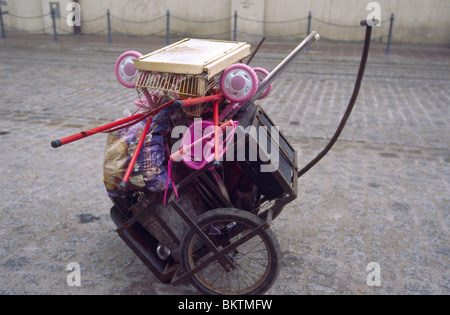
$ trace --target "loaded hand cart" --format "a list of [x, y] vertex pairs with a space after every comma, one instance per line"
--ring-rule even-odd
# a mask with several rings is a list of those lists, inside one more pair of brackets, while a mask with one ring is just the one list
[[314, 31], [270, 73], [262, 68], [251, 68], [248, 64], [253, 57], [248, 43], [192, 39], [186, 39], [146, 55], [133, 51], [126, 52], [117, 59], [115, 70], [118, 80], [126, 87], [136, 89], [138, 96], [134, 103], [139, 109], [128, 117], [51, 142], [54, 148], [99, 133], [109, 133], [103, 168], [106, 190], [113, 203], [110, 213], [119, 236], [145, 264], [161, 282], [177, 285], [189, 280], [203, 294], [262, 294], [270, 288], [277, 278], [280, 269], [281, 251], [275, 235], [270, 228], [271, 223], [281, 212], [284, 206], [297, 198], [297, 179], [311, 168], [330, 150], [346, 123], [357, 97], [367, 59], [372, 27], [366, 24], [366, 35], [361, 63], [353, 94], [339, 127], [330, 142], [318, 156], [302, 169], [298, 169], [296, 151], [256, 101], [269, 95], [274, 81], [296, 56], [320, 36]]

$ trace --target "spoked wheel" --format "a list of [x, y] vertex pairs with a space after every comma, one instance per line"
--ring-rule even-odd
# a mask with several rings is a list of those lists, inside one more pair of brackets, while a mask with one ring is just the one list
[[[264, 223], [260, 218], [243, 210], [223, 208], [209, 211], [199, 216], [197, 224], [219, 250], [227, 247], [231, 249], [225, 253], [227, 258], [234, 264], [235, 268], [227, 271], [216, 258], [211, 263], [200, 270], [191, 277], [192, 284], [201, 292], [205, 294], [247, 294], [251, 295], [264, 293], [272, 286], [278, 275], [279, 269], [279, 260], [281, 256], [280, 248], [274, 233], [268, 228], [259, 230], [256, 235], [234, 248], [233, 244], [243, 238]], [[197, 232], [191, 230], [183, 239], [181, 243], [181, 261], [183, 269], [186, 273], [215, 255], [208, 247], [205, 241], [200, 238]]]

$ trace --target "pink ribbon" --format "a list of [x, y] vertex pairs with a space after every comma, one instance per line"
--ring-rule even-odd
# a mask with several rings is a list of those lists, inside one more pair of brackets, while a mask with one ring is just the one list
[[167, 193], [169, 185], [169, 180], [170, 180], [176, 196], [177, 199], [178, 197], [178, 193], [172, 177], [172, 173], [171, 168], [172, 168], [171, 164], [171, 160], [169, 158], [168, 165], [168, 174], [167, 178], [165, 191], [163, 203], [166, 204]]

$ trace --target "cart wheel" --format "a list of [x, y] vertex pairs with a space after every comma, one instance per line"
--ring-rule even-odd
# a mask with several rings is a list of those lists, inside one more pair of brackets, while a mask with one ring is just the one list
[[[257, 76], [259, 84], [269, 75], [269, 73], [266, 69], [259, 67], [258, 67], [253, 68], [253, 69]], [[260, 100], [268, 96], [271, 91], [273, 87], [273, 83], [269, 85], [263, 93], [258, 99]]]
[[119, 56], [116, 62], [115, 67], [115, 72], [116, 76], [120, 83], [126, 87], [130, 88], [134, 88], [137, 75], [138, 71], [134, 68], [134, 60], [143, 56], [140, 53], [135, 51], [128, 51]]
[[221, 76], [220, 83], [220, 87], [222, 92], [225, 97], [232, 102], [239, 103], [243, 103], [249, 100], [256, 92], [258, 85], [258, 79], [256, 74], [250, 66], [241, 63], [237, 63], [230, 66], [226, 68]]
[[[227, 257], [232, 260], [236, 267], [230, 271], [226, 271], [218, 261], [214, 260], [190, 278], [192, 283], [200, 292], [206, 294], [261, 294], [265, 292], [272, 286], [278, 275], [281, 252], [278, 242], [273, 232], [268, 227], [234, 249], [232, 249], [227, 253]], [[242, 238], [247, 234], [264, 223], [260, 218], [248, 212], [236, 209], [223, 208], [209, 211], [199, 216], [197, 224], [200, 228], [220, 250]], [[214, 255], [195, 231], [191, 230], [183, 238], [181, 244], [181, 264], [186, 273]]]

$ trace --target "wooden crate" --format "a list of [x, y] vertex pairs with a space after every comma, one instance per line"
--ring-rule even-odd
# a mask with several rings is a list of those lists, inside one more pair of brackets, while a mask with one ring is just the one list
[[190, 75], [205, 75], [207, 80], [210, 79], [230, 65], [235, 63], [250, 55], [250, 45], [244, 42], [238, 42], [211, 40], [194, 39], [187, 38], [178, 42], [143, 56], [134, 61], [136, 70], [153, 71], [163, 73], [170, 73]]
[[213, 88], [218, 85], [221, 74], [226, 67], [239, 61], [246, 57], [250, 54], [250, 45], [244, 42], [237, 42], [210, 40], [194, 39], [187, 38], [178, 42], [148, 54], [137, 59], [134, 62], [135, 67], [138, 71], [138, 76], [136, 82], [136, 86], [140, 99], [143, 99], [142, 95], [148, 91], [148, 95], [156, 95], [158, 100], [163, 100], [167, 101], [166, 97], [171, 99], [176, 98], [203, 97]]

